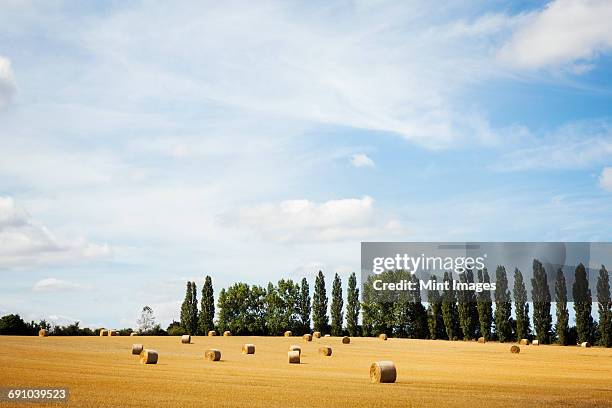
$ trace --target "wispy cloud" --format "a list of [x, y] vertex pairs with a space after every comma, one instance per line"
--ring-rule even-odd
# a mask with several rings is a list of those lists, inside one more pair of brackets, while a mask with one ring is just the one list
[[64, 280], [53, 278], [45, 278], [35, 283], [32, 289], [36, 292], [57, 292], [74, 291], [87, 290], [90, 288], [88, 286]]
[[351, 156], [351, 164], [356, 167], [375, 167], [375, 164], [373, 160], [365, 154], [361, 153], [357, 154], [355, 154]]
[[611, 191], [612, 193], [612, 167], [604, 167], [599, 178], [599, 184], [604, 190]]
[[11, 65], [11, 61], [7, 58], [0, 55], [0, 110], [1, 110], [7, 107], [16, 91], [16, 84], [14, 76]]

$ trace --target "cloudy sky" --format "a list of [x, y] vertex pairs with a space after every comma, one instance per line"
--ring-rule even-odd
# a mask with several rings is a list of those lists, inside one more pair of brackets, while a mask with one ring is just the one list
[[186, 278], [201, 282], [205, 274], [211, 274], [217, 288], [239, 280], [261, 284], [284, 277], [312, 277], [318, 269], [345, 276], [359, 269], [360, 241], [375, 240], [612, 241], [612, 2], [559, 0], [548, 2], [459, 1], [442, 8], [429, 1], [369, 1], [253, 2], [103, 2], [3, 0], [0, 9], [0, 314], [17, 312], [29, 319], [44, 317], [60, 322], [79, 320], [83, 325], [132, 326], [144, 304], [150, 304], [163, 324], [177, 317]]

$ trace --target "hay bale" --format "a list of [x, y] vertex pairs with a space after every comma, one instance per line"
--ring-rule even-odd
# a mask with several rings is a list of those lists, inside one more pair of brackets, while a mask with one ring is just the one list
[[221, 358], [221, 351], [217, 349], [209, 349], [205, 351], [205, 358], [210, 361], [219, 361]]
[[231, 332], [229, 331], [224, 331], [223, 336], [228, 337], [228, 336], [232, 336]]
[[190, 344], [191, 342], [191, 336], [187, 334], [181, 336], [181, 343], [184, 344]]
[[108, 336], [118, 336], [121, 334], [116, 330], [108, 330], [107, 333]]
[[580, 346], [584, 348], [590, 348], [591, 346], [592, 345], [588, 342], [582, 342]]
[[397, 373], [394, 363], [391, 361], [379, 361], [372, 364], [370, 368], [370, 379], [372, 383], [393, 383], [396, 381]]
[[47, 337], [48, 335], [47, 331], [44, 329], [40, 329], [38, 333], [39, 337]]
[[332, 348], [328, 346], [322, 346], [324, 347], [320, 347], [318, 351], [320, 355], [327, 356], [331, 356], [332, 354]]
[[316, 330], [313, 334], [313, 337], [316, 338], [321, 338], [321, 333], [317, 331]]
[[521, 345], [529, 345], [530, 343], [528, 339], [521, 339], [519, 343]]
[[387, 336], [387, 335], [383, 333], [384, 334], [380, 334], [379, 336], [379, 340], [380, 339], [384, 341], [386, 341], [388, 337]]
[[479, 337], [478, 339], [478, 343], [484, 344], [485, 342], [486, 344], [486, 339], [483, 337]]
[[208, 332], [208, 336], [217, 336], [217, 334], [215, 330], [212, 330]]
[[132, 347], [132, 355], [140, 355], [143, 350], [144, 349], [143, 344], [133, 344]]
[[312, 342], [312, 335], [310, 334], [304, 334], [303, 337], [304, 341], [310, 342], [311, 340]]
[[129, 334], [131, 335], [129, 336], [138, 336], [139, 334], [135, 332], [133, 332]]
[[99, 335], [102, 336], [106, 336], [108, 335], [108, 331], [104, 329], [100, 329], [100, 331]]
[[143, 364], [157, 364], [158, 360], [158, 355], [157, 351], [149, 349], [143, 349], [141, 353], [140, 354], [140, 362]]
[[284, 333], [284, 337], [290, 337], [292, 336], [292, 332], [290, 331], [285, 331]]
[[289, 351], [288, 354], [288, 362], [291, 364], [300, 364], [300, 351]]
[[345, 335], [342, 339], [342, 344], [350, 344], [350, 337], [346, 336]]
[[516, 345], [512, 345], [514, 346], [511, 346], [510, 351], [511, 353], [516, 354], [520, 353], [520, 347]]
[[533, 346], [539, 346], [539, 340], [533, 340], [532, 343]]
[[242, 354], [255, 354], [255, 345], [253, 344], [243, 344], [242, 349]]
[[301, 347], [297, 345], [290, 345], [289, 347], [289, 351], [296, 351], [301, 354]]

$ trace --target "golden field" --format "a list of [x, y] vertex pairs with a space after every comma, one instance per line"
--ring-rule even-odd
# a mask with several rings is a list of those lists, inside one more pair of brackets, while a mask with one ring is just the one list
[[[351, 344], [343, 345], [340, 338], [319, 338], [307, 343], [300, 337], [192, 337], [193, 344], [180, 344], [180, 337], [30, 337], [0, 336], [0, 385], [22, 387], [70, 387], [70, 403], [52, 406], [97, 407], [311, 407], [315, 406], [352, 407], [612, 407], [612, 349], [547, 346], [521, 346], [521, 354], [515, 355], [509, 352], [510, 344], [392, 339], [385, 341], [373, 338], [351, 338]], [[380, 360], [393, 360], [399, 375], [395, 384], [373, 384], [369, 382], [370, 363]], [[142, 365], [131, 353], [131, 343], [141, 343], [160, 352], [158, 365]], [[302, 364], [290, 365], [287, 361], [287, 350], [292, 343], [302, 346]], [[212, 347], [222, 350], [222, 361], [212, 362], [204, 360], [204, 350]], [[241, 355], [241, 345], [252, 342], [257, 346], [255, 355]], [[329, 345], [334, 349], [331, 357], [319, 356], [319, 345]], [[41, 406], [41, 404], [1, 403], [0, 407]]]

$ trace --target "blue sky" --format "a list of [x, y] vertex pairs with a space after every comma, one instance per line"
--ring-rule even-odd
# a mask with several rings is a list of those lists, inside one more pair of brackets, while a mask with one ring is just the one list
[[186, 278], [201, 284], [204, 275], [211, 274], [217, 288], [239, 280], [261, 284], [284, 277], [312, 277], [321, 268], [330, 278], [336, 271], [344, 277], [359, 268], [360, 241], [484, 240], [509, 241], [611, 241], [612, 149], [612, 6], [607, 1], [497, 2], [456, 2], [441, 10], [430, 2], [390, 2], [381, 0], [324, 2], [200, 2], [121, 2], [7, 1], [0, 6], [0, 301], [0, 313], [18, 312], [29, 319], [47, 317], [59, 322], [78, 320], [85, 325], [132, 326], [143, 304], [150, 304], [164, 325], [177, 316]]

